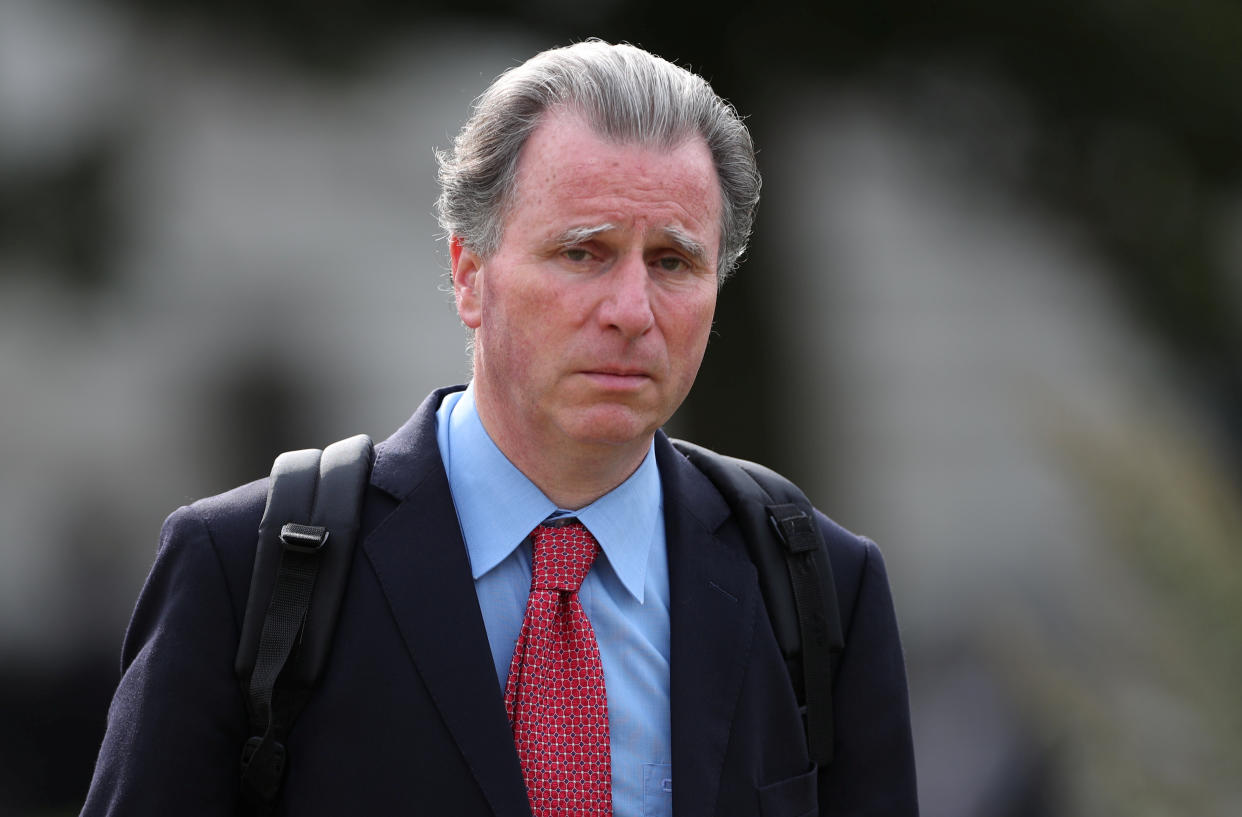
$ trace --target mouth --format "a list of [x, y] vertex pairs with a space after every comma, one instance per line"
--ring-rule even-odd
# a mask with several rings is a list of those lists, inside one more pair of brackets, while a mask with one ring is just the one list
[[606, 367], [602, 368], [582, 371], [581, 374], [600, 387], [611, 390], [627, 390], [643, 386], [653, 378], [645, 371], [640, 369], [620, 367]]

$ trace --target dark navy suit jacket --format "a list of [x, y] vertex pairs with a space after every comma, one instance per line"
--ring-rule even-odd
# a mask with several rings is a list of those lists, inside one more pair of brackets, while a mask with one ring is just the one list
[[[443, 392], [430, 395], [407, 424], [379, 447], [364, 506], [362, 529], [327, 670], [289, 737], [290, 762], [279, 813], [291, 815], [426, 815], [529, 817], [526, 794], [435, 434], [435, 412]], [[877, 547], [818, 516], [830, 549], [846, 642], [834, 677], [835, 758], [829, 768], [813, 767], [791, 684], [766, 614], [756, 576], [730, 508], [709, 481], [659, 434], [655, 443], [664, 492], [671, 598], [671, 703], [675, 816], [680, 817], [805, 817], [809, 815], [914, 815], [917, 811], [904, 663], [884, 566]], [[263, 480], [177, 510], [164, 525], [160, 548], [125, 638], [120, 682], [83, 815], [228, 815], [237, 807], [240, 750], [249, 734], [244, 702], [232, 670], [267, 486]]]

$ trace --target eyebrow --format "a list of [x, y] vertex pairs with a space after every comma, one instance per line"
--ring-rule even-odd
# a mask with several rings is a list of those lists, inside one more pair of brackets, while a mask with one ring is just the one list
[[599, 234], [615, 229], [614, 225], [607, 223], [597, 225], [583, 226], [570, 228], [555, 237], [551, 243], [559, 247], [566, 247], [589, 241]]
[[675, 226], [666, 226], [662, 231], [665, 237], [683, 253], [689, 256], [698, 264], [707, 264], [707, 251], [704, 245], [683, 230]]
[[[708, 254], [705, 245], [677, 226], [670, 225], [661, 229], [662, 235], [680, 251], [698, 264], [707, 264]], [[548, 243], [556, 247], [567, 247], [586, 242], [603, 233], [616, 229], [615, 225], [608, 223], [603, 224], [572, 227], [559, 234]]]

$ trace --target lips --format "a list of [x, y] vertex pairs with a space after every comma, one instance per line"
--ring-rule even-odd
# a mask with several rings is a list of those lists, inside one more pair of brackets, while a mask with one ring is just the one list
[[648, 377], [650, 376], [646, 370], [640, 368], [620, 367], [601, 367], [599, 368], [585, 370], [584, 373], [623, 377]]
[[650, 374], [645, 370], [626, 367], [609, 367], [581, 371], [583, 375], [600, 387], [611, 389], [632, 389], [642, 386], [652, 379]]

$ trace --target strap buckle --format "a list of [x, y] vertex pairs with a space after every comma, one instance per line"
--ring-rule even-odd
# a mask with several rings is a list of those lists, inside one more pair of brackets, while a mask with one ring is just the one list
[[323, 548], [328, 539], [328, 530], [322, 527], [287, 523], [281, 528], [280, 537], [285, 550], [304, 553], [314, 553]]
[[766, 505], [771, 524], [778, 537], [793, 554], [816, 550], [819, 545], [812, 518], [795, 504]]
[[273, 739], [270, 734], [263, 736], [253, 736], [248, 739], [243, 749], [241, 761], [243, 796], [250, 797], [257, 797], [260, 803], [272, 803], [280, 789], [286, 761], [286, 751], [283, 744]]

